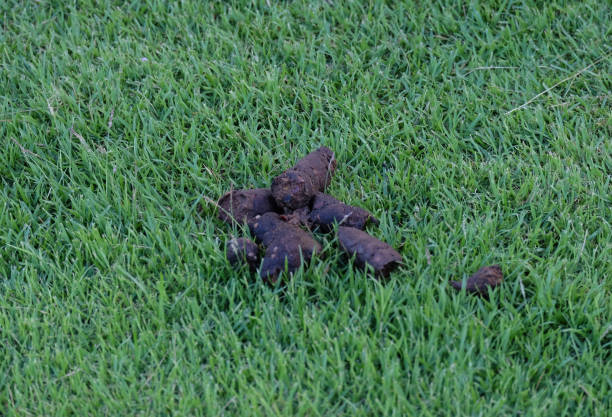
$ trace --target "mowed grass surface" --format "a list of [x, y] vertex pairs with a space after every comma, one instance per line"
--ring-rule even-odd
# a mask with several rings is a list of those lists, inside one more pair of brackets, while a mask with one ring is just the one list
[[[607, 1], [568, 1], [436, 2], [182, 2], [167, 6], [159, 2], [1, 2], [0, 13], [0, 415], [300, 415], [305, 416], [426, 415], [609, 415], [612, 405], [612, 269], [611, 265], [612, 77], [612, 9]], [[269, 288], [245, 270], [230, 269], [221, 247], [230, 236], [243, 233], [219, 222], [203, 195], [214, 200], [230, 188], [263, 187], [302, 155], [323, 144], [335, 149], [340, 164], [329, 192], [345, 201], [368, 208], [381, 219], [381, 226], [368, 231], [402, 251], [406, 264], [383, 283], [343, 262], [333, 236], [323, 237], [326, 257], [297, 273], [285, 288]], [[448, 284], [492, 263], [501, 264], [507, 280], [487, 301], [452, 291]], [[504, 114], [567, 77], [572, 77], [512, 114]]]

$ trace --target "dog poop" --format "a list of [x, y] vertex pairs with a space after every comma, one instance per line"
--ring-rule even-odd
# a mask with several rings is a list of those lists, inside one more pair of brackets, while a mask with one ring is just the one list
[[[368, 210], [346, 204], [323, 192], [329, 185], [337, 164], [334, 153], [331, 149], [322, 146], [299, 160], [293, 167], [274, 178], [270, 188], [234, 190], [223, 195], [217, 203], [219, 219], [230, 224], [247, 225], [256, 242], [265, 246], [265, 253], [259, 272], [261, 279], [268, 283], [276, 283], [284, 271], [294, 273], [303, 263], [308, 265], [314, 254], [323, 252], [321, 244], [315, 240], [310, 231], [327, 233], [336, 229], [338, 242], [342, 250], [355, 259], [354, 263], [358, 267], [373, 271], [376, 276], [385, 277], [402, 263], [402, 256], [395, 249], [364, 231], [368, 224], [378, 225], [379, 221]], [[462, 281], [451, 281], [450, 285], [458, 291], [465, 287], [466, 292], [488, 298], [490, 289], [502, 284], [503, 276], [500, 265], [484, 266], [466, 280], [465, 286]], [[226, 246], [226, 257], [232, 265], [239, 265], [245, 261], [253, 271], [260, 265], [257, 243], [245, 238], [238, 238], [229, 240]]]
[[308, 263], [314, 254], [321, 252], [322, 247], [310, 234], [296, 226], [285, 221], [277, 213], [266, 213], [261, 216], [257, 216], [248, 223], [251, 232], [266, 248], [265, 254], [260, 272], [261, 278], [270, 283], [275, 283], [280, 273], [284, 271], [286, 264], [289, 274], [298, 269], [302, 262]]
[[369, 264], [377, 275], [385, 277], [394, 269], [402, 263], [402, 256], [389, 245], [379, 240], [363, 231], [355, 228], [340, 226], [337, 233], [341, 248], [350, 256], [355, 255], [355, 262], [357, 266], [364, 268]]
[[317, 193], [314, 198], [309, 218], [311, 223], [318, 226], [322, 232], [328, 232], [332, 230], [335, 222], [343, 226], [357, 228], [363, 231], [368, 223], [378, 225], [379, 221], [370, 213], [366, 210], [359, 207], [352, 206], [345, 204], [331, 196], [323, 193]]
[[[488, 297], [488, 290], [493, 288], [501, 284], [503, 280], [503, 274], [499, 265], [494, 265], [492, 266], [486, 266], [479, 269], [478, 271], [468, 278], [465, 286], [466, 292]], [[462, 281], [451, 281], [451, 286], [457, 290], [461, 290], [463, 288]]]
[[234, 221], [243, 224], [253, 217], [268, 212], [277, 212], [279, 209], [275, 202], [269, 189], [260, 188], [256, 189], [234, 190], [227, 193], [222, 196], [217, 203], [219, 207], [219, 219], [230, 224]]
[[320, 191], [324, 191], [329, 184], [334, 171], [336, 167], [336, 162], [333, 151], [326, 147], [322, 147], [310, 153], [296, 163], [294, 167], [282, 173], [273, 180], [271, 187], [271, 191], [276, 203], [287, 211], [291, 211], [309, 205], [315, 194]]
[[[363, 267], [370, 265], [378, 276], [386, 276], [401, 263], [402, 258], [392, 247], [362, 231], [369, 224], [379, 224], [378, 220], [365, 209], [348, 205], [323, 192], [329, 184], [336, 167], [334, 152], [326, 147], [321, 147], [299, 160], [293, 167], [273, 179], [270, 189], [235, 190], [224, 195], [218, 202], [219, 218], [226, 223], [247, 224], [256, 241], [265, 247], [265, 254], [258, 274], [265, 282], [275, 283], [283, 272], [293, 273], [303, 264], [309, 263], [314, 254], [322, 252], [322, 247], [309, 232], [312, 226], [315, 231], [331, 232], [338, 223], [338, 238], [343, 249], [352, 256], [356, 255], [356, 265]], [[258, 265], [256, 244], [248, 240], [234, 239], [228, 243], [226, 252], [231, 264], [245, 259], [253, 269]]]
[[259, 248], [254, 242], [246, 238], [233, 238], [226, 243], [226, 256], [231, 265], [235, 266], [241, 263], [246, 262], [249, 266], [251, 270], [255, 270], [259, 264]]

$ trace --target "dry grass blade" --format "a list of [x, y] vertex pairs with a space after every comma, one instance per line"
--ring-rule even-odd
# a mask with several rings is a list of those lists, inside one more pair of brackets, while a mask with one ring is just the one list
[[11, 137], [10, 139], [19, 147], [22, 153], [26, 155], [31, 155], [39, 158], [41, 157], [37, 154], [23, 147], [15, 138]]
[[85, 140], [82, 135], [75, 131], [73, 127], [70, 128], [70, 133], [79, 139], [79, 140], [81, 144], [88, 152], [92, 152], [92, 150]]
[[560, 85], [577, 77], [602, 61], [611, 55], [612, 53], [608, 53], [608, 54], [601, 57], [587, 66], [567, 77], [556, 83], [552, 86], [537, 94], [529, 100], [521, 105], [517, 107], [506, 112], [504, 115], [508, 115], [514, 112], [522, 109], [526, 107], [538, 98], [554, 89]]
[[516, 69], [519, 67], [513, 66], [483, 66], [481, 67], [477, 67], [472, 69], [465, 73], [466, 76], [476, 71], [486, 70], [505, 69]]
[[109, 117], [108, 126], [108, 130], [110, 130], [112, 126], [113, 122], [114, 114], [114, 108], [112, 108]]

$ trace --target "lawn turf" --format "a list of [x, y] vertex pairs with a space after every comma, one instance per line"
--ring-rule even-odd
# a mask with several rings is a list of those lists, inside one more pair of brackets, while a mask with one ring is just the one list
[[[161, 2], [25, 1], [3, 0], [0, 9], [0, 415], [259, 415], [263, 416], [498, 415], [552, 416], [609, 415], [612, 408], [612, 108], [612, 8], [607, 1], [382, 2], [350, 1]], [[382, 220], [368, 231], [399, 249], [406, 263], [384, 283], [344, 262], [333, 237], [323, 237], [326, 257], [299, 271], [284, 289], [265, 286], [245, 269], [232, 270], [224, 258], [223, 243], [240, 232], [218, 222], [212, 201], [230, 188], [263, 187], [298, 158], [322, 144], [335, 149], [339, 165], [329, 192], [348, 203], [362, 206]], [[493, 263], [500, 263], [507, 279], [488, 301], [453, 291], [447, 283]]]

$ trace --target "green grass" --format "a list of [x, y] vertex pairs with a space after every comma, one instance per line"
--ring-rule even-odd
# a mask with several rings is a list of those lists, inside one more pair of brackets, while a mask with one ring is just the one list
[[[612, 96], [612, 6], [601, 0], [574, 1], [408, 2], [376, 1], [216, 2], [184, 1], [168, 7], [160, 2], [3, 1], [0, 7], [0, 416], [53, 415], [244, 415], [279, 416], [446, 415], [605, 416], [612, 411]], [[235, 231], [216, 220], [216, 210], [200, 196], [216, 199], [229, 188], [262, 187], [302, 155], [322, 144], [334, 148], [340, 164], [329, 193], [375, 212], [382, 225], [368, 230], [400, 250], [406, 264], [383, 283], [343, 262], [332, 237], [323, 237], [326, 257], [299, 271], [284, 289], [267, 287], [245, 270], [230, 269], [221, 247]], [[501, 263], [507, 279], [488, 301], [453, 292], [447, 284], [491, 263]], [[567, 77], [571, 77], [512, 114], [507, 113]]]

